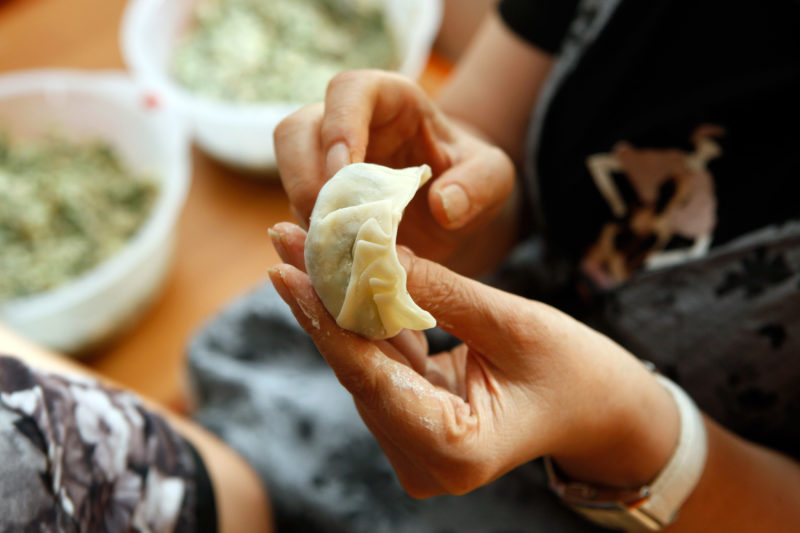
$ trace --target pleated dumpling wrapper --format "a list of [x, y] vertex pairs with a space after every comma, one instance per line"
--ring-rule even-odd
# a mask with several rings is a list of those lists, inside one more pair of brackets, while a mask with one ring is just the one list
[[320, 190], [311, 217], [305, 248], [305, 261], [307, 272], [318, 295], [339, 326], [369, 339], [391, 338], [405, 328], [419, 330], [436, 326], [435, 318], [415, 304], [406, 289], [406, 273], [398, 259], [396, 248], [397, 232], [403, 211], [418, 190], [432, 175], [428, 165], [397, 170], [374, 164], [356, 163], [342, 167]]

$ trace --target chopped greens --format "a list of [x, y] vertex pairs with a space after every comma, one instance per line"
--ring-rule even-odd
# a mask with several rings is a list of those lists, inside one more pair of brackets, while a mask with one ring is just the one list
[[27, 143], [10, 143], [5, 135], [0, 134], [0, 301], [25, 296], [59, 286], [95, 266], [115, 253], [141, 226], [153, 206], [158, 191], [155, 181], [134, 174], [123, 163], [112, 147], [105, 142], [75, 143], [53, 134]]
[[206, 0], [197, 5], [192, 25], [176, 53], [173, 66], [176, 79], [191, 91], [216, 99], [243, 102], [311, 102], [323, 99], [328, 80], [340, 71], [355, 68], [395, 68], [397, 55], [379, 3], [373, 0]]

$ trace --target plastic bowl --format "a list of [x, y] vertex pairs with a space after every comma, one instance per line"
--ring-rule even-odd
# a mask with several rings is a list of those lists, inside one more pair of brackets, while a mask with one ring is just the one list
[[[272, 136], [273, 130], [282, 119], [303, 105], [291, 102], [244, 104], [214, 100], [196, 95], [182, 88], [172, 77], [170, 70], [174, 49], [190, 21], [194, 5], [199, 0], [130, 0], [123, 18], [121, 36], [123, 54], [128, 67], [137, 79], [184, 114], [190, 122], [196, 142], [208, 153], [220, 161], [236, 167], [260, 172], [274, 168], [275, 158]], [[385, 14], [402, 59], [398, 71], [412, 78], [417, 78], [425, 66], [441, 20], [442, 10], [441, 0], [384, 0]]]
[[39, 70], [0, 76], [0, 125], [12, 139], [29, 139], [54, 131], [76, 141], [102, 139], [111, 143], [130, 168], [152, 176], [159, 181], [159, 195], [148, 219], [128, 244], [106, 261], [68, 283], [48, 291], [0, 303], [0, 320], [30, 339], [64, 353], [80, 354], [100, 345], [134, 321], [144, 310], [163, 284], [170, 262], [176, 222], [186, 196], [190, 174], [189, 139], [179, 117], [164, 107], [155, 106], [125, 74], [114, 72], [86, 73], [62, 70]]

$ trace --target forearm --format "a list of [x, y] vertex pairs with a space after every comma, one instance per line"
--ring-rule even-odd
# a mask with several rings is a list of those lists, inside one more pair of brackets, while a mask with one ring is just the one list
[[506, 152], [518, 166], [522, 162], [524, 142], [530, 114], [553, 64], [553, 56], [522, 40], [508, 29], [494, 10], [489, 14], [437, 99], [440, 107], [447, 115], [469, 126]]
[[[613, 488], [630, 489], [652, 484], [675, 454], [684, 422], [691, 433], [692, 416], [676, 399], [641, 363], [608, 339], [581, 327], [584, 334], [573, 332], [569, 337], [568, 345], [578, 350], [579, 357], [569, 362], [567, 373], [573, 381], [595, 383], [595, 387], [585, 387], [581, 394], [573, 394], [558, 402], [563, 411], [575, 413], [574, 423], [547, 453], [553, 456], [558, 467], [568, 480]], [[800, 519], [800, 464], [795, 460], [745, 440], [703, 416], [707, 437], [706, 461], [698, 482], [682, 506], [677, 520], [666, 530], [677, 533], [695, 532], [722, 533], [765, 531], [773, 532], [796, 531]], [[683, 435], [684, 446], [693, 440]], [[690, 464], [684, 447], [682, 457]]]
[[[438, 97], [438, 104], [454, 124], [466, 132], [497, 147], [509, 156], [517, 168], [522, 168], [523, 148], [530, 114], [552, 65], [552, 56], [520, 39], [509, 30], [496, 12], [492, 11], [487, 17], [447, 84]], [[518, 182], [502, 210], [489, 223], [470, 233], [469, 238], [443, 262], [449, 268], [473, 277], [488, 273], [497, 268], [519, 239], [522, 197]]]
[[727, 533], [765, 531], [776, 533], [797, 531], [800, 520], [800, 463], [790, 458], [742, 439], [706, 418], [706, 426], [708, 434], [708, 457], [704, 472], [698, 485], [682, 508], [678, 520], [665, 530], [674, 533], [702, 532], [707, 533]]

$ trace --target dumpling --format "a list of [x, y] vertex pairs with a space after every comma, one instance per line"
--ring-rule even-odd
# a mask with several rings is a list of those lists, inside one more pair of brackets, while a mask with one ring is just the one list
[[395, 247], [399, 223], [404, 209], [418, 190], [431, 176], [431, 168], [426, 165], [398, 170], [367, 163], [356, 163], [344, 167], [321, 188], [312, 213], [305, 248], [305, 261], [307, 272], [318, 295], [339, 326], [370, 339], [391, 338], [405, 328], [419, 330], [436, 326], [435, 318], [415, 304], [406, 290], [406, 273], [399, 261]]

